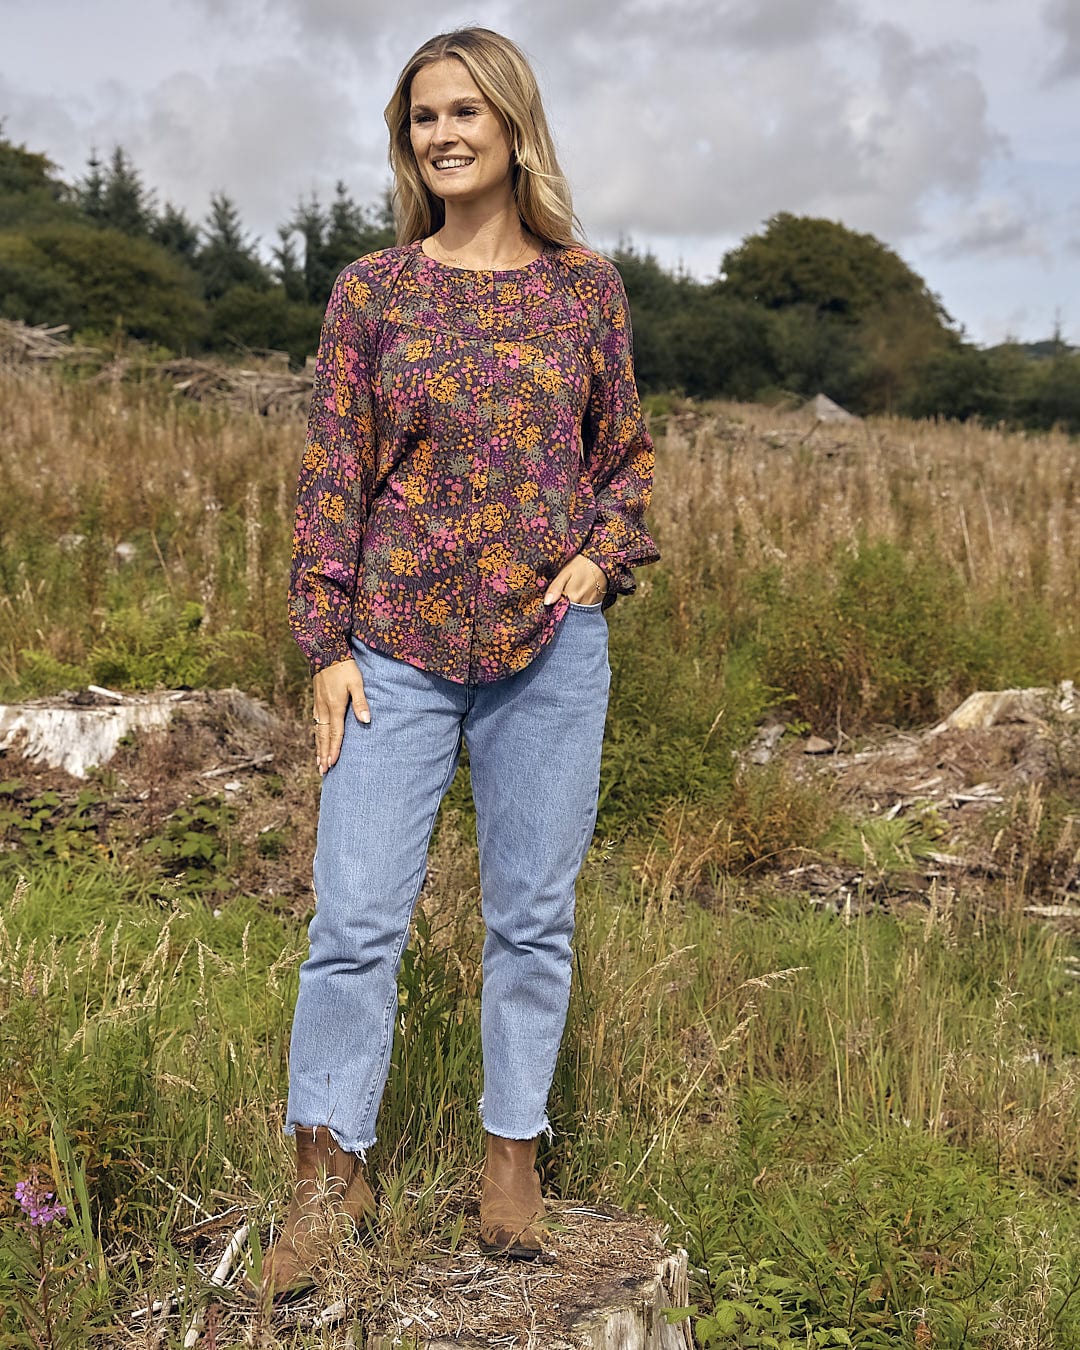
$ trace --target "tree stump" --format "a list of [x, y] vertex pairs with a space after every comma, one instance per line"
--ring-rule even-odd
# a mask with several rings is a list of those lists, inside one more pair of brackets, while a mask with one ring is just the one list
[[392, 1350], [404, 1341], [427, 1350], [484, 1350], [495, 1345], [534, 1350], [692, 1350], [689, 1321], [669, 1322], [662, 1312], [689, 1303], [687, 1252], [667, 1250], [657, 1227], [609, 1207], [589, 1208], [566, 1202], [551, 1202], [546, 1242], [552, 1249], [549, 1262], [521, 1263], [484, 1258], [469, 1250], [421, 1264], [367, 1326], [366, 1350]]
[[262, 703], [238, 690], [167, 690], [141, 694], [124, 694], [94, 686], [75, 693], [0, 706], [0, 752], [17, 752], [32, 762], [63, 770], [75, 778], [85, 778], [92, 767], [106, 764], [113, 757], [121, 740], [136, 731], [165, 729], [177, 717], [194, 717], [219, 724], [230, 739], [261, 739], [275, 726], [275, 720]]

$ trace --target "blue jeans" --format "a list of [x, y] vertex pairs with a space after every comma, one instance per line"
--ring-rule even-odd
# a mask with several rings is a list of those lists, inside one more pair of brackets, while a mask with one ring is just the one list
[[290, 1050], [290, 1088], [285, 1130], [326, 1124], [341, 1147], [363, 1155], [376, 1139], [376, 1117], [389, 1069], [397, 1008], [397, 974], [422, 883], [436, 811], [455, 774], [462, 738], [467, 746], [476, 812], [485, 939], [481, 1015], [484, 1081], [480, 1103], [484, 1129], [506, 1138], [531, 1139], [548, 1128], [546, 1106], [569, 1001], [576, 880], [595, 828], [602, 742], [609, 686], [607, 621], [599, 606], [569, 605], [552, 638], [523, 671], [487, 684], [457, 684], [352, 641], [371, 711], [371, 723], [362, 725], [348, 708], [340, 757], [323, 777], [313, 873], [317, 909], [309, 927], [310, 954], [301, 968]]

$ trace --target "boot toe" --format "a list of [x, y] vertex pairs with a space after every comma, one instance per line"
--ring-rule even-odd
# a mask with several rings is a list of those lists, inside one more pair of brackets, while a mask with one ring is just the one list
[[531, 1229], [524, 1232], [517, 1232], [501, 1228], [497, 1228], [481, 1234], [478, 1245], [485, 1255], [500, 1256], [519, 1261], [534, 1261], [542, 1255], [543, 1247]]

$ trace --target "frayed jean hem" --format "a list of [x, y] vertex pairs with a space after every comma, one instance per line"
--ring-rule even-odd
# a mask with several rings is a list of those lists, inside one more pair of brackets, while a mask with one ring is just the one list
[[518, 1127], [504, 1128], [487, 1120], [484, 1114], [484, 1100], [482, 1095], [478, 1102], [478, 1109], [485, 1132], [499, 1138], [519, 1141], [536, 1139], [543, 1134], [549, 1143], [553, 1141], [554, 1135], [547, 1115], [545, 1114], [539, 1128], [524, 1132]]

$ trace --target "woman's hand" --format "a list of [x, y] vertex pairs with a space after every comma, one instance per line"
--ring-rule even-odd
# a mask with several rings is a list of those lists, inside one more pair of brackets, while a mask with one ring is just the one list
[[365, 695], [362, 675], [354, 658], [350, 656], [326, 667], [313, 677], [315, 732], [318, 769], [322, 776], [337, 761], [344, 735], [344, 722], [350, 697], [356, 719], [364, 724], [370, 722], [370, 711]]
[[605, 572], [596, 563], [576, 553], [564, 566], [549, 585], [544, 598], [544, 605], [554, 604], [562, 594], [575, 604], [593, 604], [599, 602], [608, 589], [608, 581]]

